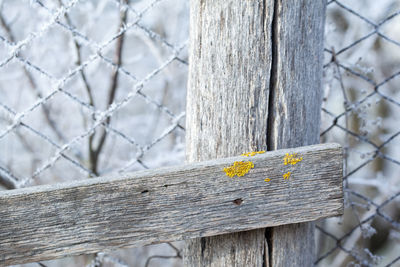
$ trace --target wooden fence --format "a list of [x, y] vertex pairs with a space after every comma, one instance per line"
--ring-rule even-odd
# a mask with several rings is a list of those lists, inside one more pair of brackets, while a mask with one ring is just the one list
[[[183, 262], [189, 266], [312, 266], [314, 261], [314, 226], [312, 221], [329, 216], [339, 216], [343, 210], [342, 171], [342, 149], [336, 144], [318, 145], [320, 116], [323, 38], [325, 11], [325, 1], [300, 0], [278, 1], [191, 0], [190, 61], [187, 106], [186, 146], [188, 164], [178, 167], [138, 172], [117, 177], [99, 178], [63, 184], [4, 191], [0, 193], [0, 265], [16, 264], [94, 252], [130, 246], [137, 246], [175, 240], [188, 239]], [[245, 151], [278, 150], [252, 156], [238, 156]]]
[[[241, 156], [189, 164], [181, 166], [137, 172], [121, 177], [97, 178], [55, 185], [39, 186], [1, 192], [0, 197], [0, 265], [15, 264], [56, 258], [65, 256], [96, 252], [128, 246], [139, 246], [156, 243], [231, 233], [291, 223], [303, 222], [340, 214], [343, 209], [341, 177], [341, 165], [342, 154], [340, 146], [332, 143], [266, 153], [252, 157]], [[249, 166], [248, 171], [244, 176], [228, 177], [226, 171], [235, 162], [251, 162], [254, 167]], [[284, 164], [286, 154], [296, 154], [303, 159], [295, 164]]]

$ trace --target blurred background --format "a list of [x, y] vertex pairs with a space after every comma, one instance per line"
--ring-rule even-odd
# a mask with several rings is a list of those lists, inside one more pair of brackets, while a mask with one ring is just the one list
[[[189, 30], [189, 2], [182, 0], [144, 0], [140, 1], [100, 0], [56, 0], [48, 1], [0, 0], [0, 190], [66, 181], [184, 163], [185, 105], [188, 64], [187, 50]], [[317, 266], [400, 266], [400, 92], [399, 88], [400, 62], [400, 0], [342, 0], [328, 2], [325, 34], [324, 95], [322, 110], [321, 142], [339, 142], [345, 149], [345, 215], [317, 222]], [[182, 266], [182, 242], [176, 242], [23, 265], [25, 266]]]

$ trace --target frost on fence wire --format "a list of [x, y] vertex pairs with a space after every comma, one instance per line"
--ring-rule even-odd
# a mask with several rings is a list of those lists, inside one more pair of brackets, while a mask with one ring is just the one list
[[[97, 1], [58, 0], [54, 1], [5, 1], [0, 1], [0, 188], [7, 189], [58, 182], [179, 163], [183, 161], [184, 116], [187, 67], [188, 1], [174, 0], [124, 1], [111, 0]], [[96, 261], [113, 262], [116, 266], [124, 261], [131, 266], [130, 260], [143, 266], [164, 257], [180, 258], [180, 250], [173, 245], [148, 249], [136, 249], [119, 257], [109, 254], [94, 255], [93, 265]], [[75, 258], [75, 264], [80, 265], [88, 261], [88, 257]], [[141, 253], [131, 260], [126, 254]]]
[[[0, 184], [4, 189], [56, 182], [183, 162], [184, 113], [187, 65], [188, 3], [182, 0], [102, 1], [22, 1], [2, 0], [0, 4]], [[337, 142], [342, 144], [346, 152], [344, 181], [346, 209], [343, 217], [320, 221], [317, 227], [318, 246], [317, 265], [322, 266], [400, 266], [400, 82], [400, 2], [395, 0], [343, 0], [328, 1], [326, 27], [324, 79], [324, 98], [322, 110], [321, 142]], [[173, 265], [179, 262], [169, 260], [181, 257], [179, 249], [172, 244], [91, 256], [79, 257], [69, 260], [80, 266], [87, 264], [97, 266], [101, 263], [117, 266]], [[72, 265], [67, 259], [49, 265]]]
[[345, 213], [343, 217], [319, 222], [317, 228], [319, 247], [317, 262], [319, 266], [400, 266], [400, 109], [400, 2], [392, 0], [374, 1], [356, 1], [328, 1], [326, 26], [324, 80], [324, 96], [322, 115], [321, 142], [338, 142], [342, 144], [346, 152], [344, 165]]

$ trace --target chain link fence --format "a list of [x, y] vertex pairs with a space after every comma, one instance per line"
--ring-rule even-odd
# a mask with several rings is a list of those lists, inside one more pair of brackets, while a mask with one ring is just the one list
[[[2, 0], [0, 4], [0, 188], [9, 189], [131, 171], [181, 163], [184, 159], [184, 117], [187, 68], [188, 0], [141, 0], [135, 1], [104, 0], [10, 1]], [[345, 216], [317, 222], [317, 266], [400, 266], [400, 91], [397, 86], [400, 73], [400, 0], [344, 0], [328, 2], [327, 10], [324, 75], [324, 95], [322, 111], [321, 142], [337, 142], [343, 145], [346, 155], [344, 164]], [[28, 265], [36, 266], [181, 266], [181, 242], [63, 259]]]
[[[9, 189], [137, 170], [181, 163], [184, 159], [184, 120], [187, 67], [188, 2], [177, 0], [123, 1], [85, 1], [69, 0], [39, 1], [1, 1], [0, 6], [0, 184], [5, 189]], [[98, 266], [102, 265], [125, 266], [157, 266], [163, 259], [163, 265], [172, 267], [181, 256], [179, 244], [168, 244], [129, 250], [107, 254], [101, 253], [93, 255], [40, 263], [41, 266]]]
[[400, 266], [400, 122], [400, 92], [399, 88], [400, 62], [400, 2], [392, 0], [372, 1], [328, 1], [325, 41], [324, 90], [322, 117], [321, 142], [340, 142], [345, 150], [344, 176], [345, 210], [344, 216], [323, 221], [317, 227], [319, 234], [319, 247], [317, 263], [321, 266]]

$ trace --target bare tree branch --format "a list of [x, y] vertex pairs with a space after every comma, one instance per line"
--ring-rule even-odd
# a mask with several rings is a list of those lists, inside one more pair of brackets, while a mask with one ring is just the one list
[[0, 185], [1, 185], [7, 189], [9, 190], [16, 189], [16, 185], [15, 182], [0, 174]]
[[[88, 80], [84, 71], [84, 69], [79, 70], [80, 74], [80, 75], [85, 87], [89, 100], [89, 104], [94, 107], [94, 100], [91, 87], [89, 84]], [[77, 41], [77, 40], [73, 38], [77, 59], [75, 63], [78, 66], [82, 64], [81, 46]], [[69, 26], [73, 26], [72, 20], [71, 19], [68, 13], [65, 13], [64, 16], [66, 21]], [[59, 4], [62, 6], [63, 4], [61, 0], [59, 0]]]
[[[43, 114], [48, 124], [51, 128], [59, 140], [66, 142], [66, 139], [62, 133], [57, 126], [55, 122], [51, 117], [50, 114], [50, 110], [47, 104], [43, 103], [41, 106], [43, 111]], [[42, 94], [38, 88], [36, 83], [32, 75], [27, 69], [25, 65], [22, 67], [25, 75], [28, 80], [30, 87], [34, 92], [38, 98], [43, 98]], [[7, 23], [6, 22], [0, 10], [0, 23], [1, 25], [4, 29], [7, 34], [10, 41], [14, 43], [15, 43], [15, 37], [11, 29]]]
[[[119, 73], [118, 69], [122, 63], [122, 53], [125, 36], [124, 32], [119, 38], [117, 42], [116, 52], [115, 57], [115, 63], [117, 68], [113, 70], [111, 78], [111, 84], [108, 92], [108, 96], [107, 107], [109, 107], [114, 101], [116, 93], [118, 86], [118, 81]], [[92, 172], [98, 175], [98, 160], [105, 143], [107, 136], [107, 132], [105, 128], [103, 128], [99, 141], [95, 148], [94, 141], [95, 133], [89, 137], [89, 156], [90, 168]], [[128, 15], [128, 10], [126, 9], [121, 12], [120, 21], [120, 29], [126, 24]], [[109, 125], [112, 117], [108, 117], [105, 123], [107, 125]]]

